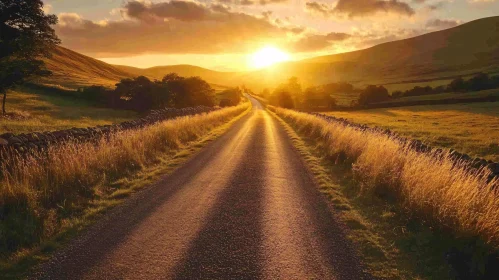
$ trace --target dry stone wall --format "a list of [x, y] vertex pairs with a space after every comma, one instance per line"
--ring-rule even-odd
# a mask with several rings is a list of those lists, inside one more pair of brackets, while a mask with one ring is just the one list
[[[355, 123], [343, 118], [339, 118], [332, 116], [322, 114], [318, 113], [309, 113], [332, 123], [333, 122], [365, 131], [369, 131], [384, 134], [399, 141], [403, 143], [409, 143], [410, 147], [419, 152], [429, 152], [433, 150], [443, 153], [446, 152], [442, 149], [438, 148], [434, 148], [418, 140], [414, 140], [403, 137], [392, 131], [388, 129], [383, 129], [374, 127], [370, 127], [366, 125]], [[488, 168], [492, 172], [489, 179], [492, 179], [499, 176], [499, 163], [491, 161], [488, 161], [482, 158], [475, 158], [470, 156], [466, 154], [460, 153], [454, 150], [455, 149], [450, 149], [449, 153], [451, 157], [455, 159], [456, 161], [460, 160], [464, 161], [468, 163], [470, 167], [478, 169], [481, 168]]]
[[175, 108], [167, 108], [153, 111], [145, 117], [138, 119], [115, 124], [85, 128], [76, 128], [47, 132], [37, 132], [15, 135], [11, 133], [0, 134], [0, 145], [1, 157], [9, 156], [10, 152], [14, 152], [18, 154], [23, 154], [35, 150], [42, 150], [52, 145], [56, 145], [70, 141], [83, 142], [96, 140], [102, 137], [118, 131], [128, 130], [140, 128], [170, 119], [191, 115], [211, 112], [219, 109], [218, 108], [202, 106], [177, 109]]

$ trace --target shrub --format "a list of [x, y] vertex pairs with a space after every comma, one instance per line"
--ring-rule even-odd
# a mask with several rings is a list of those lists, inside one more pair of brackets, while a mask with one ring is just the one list
[[289, 79], [288, 78], [287, 82], [280, 84], [273, 92], [269, 99], [270, 104], [286, 108], [295, 108], [295, 106], [303, 105], [303, 98], [301, 85], [296, 77], [293, 77]]
[[224, 97], [220, 102], [220, 107], [234, 106], [240, 103], [242, 97], [242, 93], [241, 89], [237, 88], [233, 88], [222, 91], [219, 95]]
[[290, 93], [287, 91], [281, 90], [283, 91], [278, 91], [273, 93], [271, 100], [271, 104], [281, 107], [290, 109], [295, 107], [293, 99]]

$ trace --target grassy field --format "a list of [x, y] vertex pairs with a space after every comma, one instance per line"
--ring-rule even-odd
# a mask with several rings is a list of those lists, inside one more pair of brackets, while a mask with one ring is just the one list
[[162, 175], [169, 172], [210, 141], [220, 135], [237, 119], [249, 111], [251, 104], [247, 102], [238, 106], [225, 108], [211, 113], [183, 117], [167, 121], [136, 130], [117, 133], [109, 139], [103, 139], [96, 145], [91, 143], [69, 144], [50, 148], [46, 154], [35, 155], [25, 158], [11, 157], [0, 164], [0, 211], [3, 215], [0, 224], [0, 272], [3, 276], [19, 279], [26, 269], [40, 260], [40, 255], [44, 256], [70, 234], [80, 230], [102, 212], [115, 205], [134, 192], [152, 183]]
[[499, 89], [489, 89], [491, 90], [486, 90], [474, 92], [456, 93], [449, 93], [433, 94], [417, 96], [411, 96], [393, 99], [389, 101], [376, 103], [379, 104], [384, 104], [384, 103], [388, 104], [393, 102], [416, 101], [425, 100], [429, 100], [433, 101], [440, 100], [455, 99], [464, 100], [473, 98], [490, 97], [495, 97], [499, 96]]
[[[7, 117], [0, 116], [0, 134], [8, 132], [13, 133], [21, 133], [45, 131], [51, 131], [76, 127], [91, 127], [99, 125], [106, 125], [131, 120], [140, 116], [137, 113], [132, 111], [111, 109], [98, 107], [74, 96], [72, 90], [67, 88], [37, 87], [21, 87], [8, 93], [6, 107], [8, 115]], [[216, 87], [216, 105], [224, 98], [222, 92], [227, 88], [221, 87]]]
[[337, 101], [337, 105], [342, 106], [351, 106], [352, 101], [357, 101], [359, 97], [360, 93], [355, 92], [348, 94], [341, 93], [337, 93], [330, 95]]
[[5, 132], [20, 133], [39, 131], [50, 131], [75, 127], [87, 127], [99, 125], [104, 125], [133, 119], [137, 117], [136, 113], [131, 111], [117, 110], [95, 107], [79, 99], [72, 97], [69, 91], [67, 95], [61, 94], [55, 94], [47, 90], [24, 87], [8, 93], [6, 106], [8, 117], [0, 117], [0, 134]]
[[326, 114], [347, 119], [354, 122], [390, 129], [406, 137], [420, 140], [433, 146], [451, 148], [475, 156], [483, 157], [490, 160], [499, 161], [499, 120], [499, 102], [487, 102], [485, 103], [455, 104], [449, 105], [417, 106], [375, 109], [350, 112], [330, 112]]
[[[461, 279], [489, 279], [495, 268], [486, 262], [499, 249], [499, 199], [493, 188], [498, 187], [499, 181], [487, 181], [488, 171], [469, 172], [462, 164], [455, 164], [451, 158], [434, 153], [428, 154], [417, 153], [408, 147], [382, 134], [357, 130], [337, 124], [331, 124], [319, 118], [304, 113], [270, 107], [272, 111], [285, 122], [295, 144], [303, 155], [315, 175], [321, 190], [329, 197], [339, 216], [349, 229], [348, 235], [357, 245], [371, 272], [383, 279], [452, 279], [459, 275]], [[446, 259], [449, 255], [458, 257]]]
[[[418, 96], [414, 96], [404, 97], [392, 99], [388, 101], [376, 103], [377, 104], [387, 104], [403, 102], [408, 102], [430, 100], [430, 101], [437, 100], [446, 100], [450, 99], [455, 100], [455, 99], [464, 100], [473, 98], [488, 97], [495, 97], [499, 96], [499, 89], [492, 89], [490, 90], [485, 90], [476, 92], [454, 93], [445, 93], [424, 95]], [[331, 95], [337, 100], [337, 104], [341, 106], [350, 106], [352, 101], [358, 100], [360, 94], [356, 93], [346, 94], [339, 93]], [[432, 83], [424, 82], [426, 83], [408, 84], [386, 85], [385, 86], [391, 93], [395, 90], [401, 90], [412, 89], [414, 85], [425, 86], [429, 85], [432, 86], [440, 85], [437, 81]]]
[[398, 90], [403, 91], [407, 90], [412, 89], [416, 86], [424, 87], [429, 86], [433, 87], [444, 86], [448, 85], [452, 80], [453, 79], [443, 79], [439, 80], [423, 81], [419, 82], [415, 81], [416, 82], [400, 83], [387, 84], [383, 86], [390, 92], [396, 91]]

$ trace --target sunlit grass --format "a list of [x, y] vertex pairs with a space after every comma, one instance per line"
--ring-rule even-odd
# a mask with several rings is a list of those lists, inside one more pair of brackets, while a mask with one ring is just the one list
[[96, 107], [70, 96], [48, 94], [39, 90], [28, 88], [22, 88], [8, 92], [6, 108], [9, 118], [0, 117], [0, 134], [5, 132], [18, 133], [49, 131], [64, 129], [68, 129], [74, 127], [90, 127], [100, 125], [106, 125], [134, 119], [138, 116], [135, 112], [123, 110], [116, 110]]
[[383, 134], [361, 131], [335, 123], [329, 123], [324, 120], [311, 115], [290, 110], [275, 108], [276, 114], [322, 145], [324, 156], [334, 161], [351, 162], [354, 176], [361, 186], [361, 195], [368, 196], [376, 194], [395, 198], [408, 215], [418, 218], [433, 226], [451, 231], [458, 236], [478, 237], [495, 248], [499, 248], [499, 197], [495, 189], [499, 184], [498, 180], [486, 181], [490, 171], [486, 170], [473, 171], [466, 168], [463, 163], [455, 163], [447, 154], [441, 155], [436, 152], [422, 154], [414, 151], [409, 147]]
[[[346, 233], [348, 238], [353, 241], [370, 274], [380, 279], [446, 279], [455, 274], [456, 267], [465, 271], [473, 267], [482, 268], [491, 251], [489, 246], [473, 238], [461, 238], [449, 232], [435, 230], [424, 223], [413, 218], [405, 212], [403, 206], [381, 196], [359, 195], [361, 187], [353, 178], [353, 171], [348, 163], [342, 164], [332, 160], [324, 151], [327, 146], [327, 141], [320, 141], [307, 131], [299, 128], [295, 123], [288, 123], [278, 116], [275, 117], [284, 125], [294, 145], [304, 158], [309, 168], [313, 173], [320, 190], [331, 202], [339, 219], [348, 227]], [[465, 250], [472, 247], [476, 257], [472, 260], [467, 260], [469, 267], [463, 266], [459, 263], [441, 258], [450, 252], [457, 250]]]
[[[110, 199], [118, 199], [128, 195], [131, 191], [118, 188], [129, 178], [153, 166], [170, 165], [171, 161], [184, 160], [189, 153], [184, 151], [188, 144], [201, 139], [245, 112], [251, 105], [247, 102], [242, 105], [226, 108], [210, 113], [184, 117], [160, 123], [141, 129], [117, 133], [109, 139], [103, 139], [96, 145], [91, 143], [75, 144], [70, 143], [59, 147], [52, 147], [45, 153], [36, 154], [27, 158], [15, 157], [4, 160], [0, 166], [0, 197], [1, 213], [5, 213], [0, 224], [0, 255], [6, 255], [21, 248], [29, 247], [58, 233], [61, 229], [66, 228], [90, 206], [103, 197]], [[149, 181], [155, 174], [151, 170], [141, 181]], [[192, 152], [197, 148], [191, 146]]]
[[449, 105], [418, 106], [376, 109], [350, 112], [331, 112], [326, 114], [348, 119], [353, 122], [390, 129], [402, 135], [413, 139], [417, 139], [436, 147], [452, 148], [461, 152], [495, 161], [499, 161], [499, 120], [499, 102], [487, 102], [485, 103], [457, 104]]

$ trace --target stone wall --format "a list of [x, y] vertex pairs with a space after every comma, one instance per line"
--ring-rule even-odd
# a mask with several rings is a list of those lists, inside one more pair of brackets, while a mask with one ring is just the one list
[[47, 132], [36, 132], [24, 134], [19, 134], [15, 135], [11, 133], [7, 133], [0, 135], [0, 143], [1, 157], [8, 156], [9, 152], [14, 152], [23, 154], [35, 150], [41, 150], [46, 148], [51, 145], [56, 145], [70, 141], [83, 142], [96, 140], [102, 137], [118, 131], [128, 130], [140, 128], [163, 121], [183, 116], [205, 113], [218, 110], [218, 108], [199, 106], [179, 109], [171, 108], [167, 108], [159, 110], [153, 110], [145, 117], [138, 119], [115, 124], [85, 128], [76, 128]]
[[[388, 129], [383, 129], [375, 127], [373, 128], [366, 125], [358, 124], [347, 120], [343, 118], [339, 118], [318, 113], [308, 113], [321, 118], [329, 122], [334, 122], [342, 124], [342, 125], [352, 127], [360, 130], [373, 132], [380, 133], [384, 134], [399, 141], [403, 143], [409, 143], [410, 147], [419, 152], [429, 152], [433, 150], [443, 153], [446, 152], [442, 149], [438, 148], [434, 148], [425, 144], [418, 140], [412, 140], [401, 136], [396, 133], [391, 131]], [[499, 177], [499, 163], [491, 161], [486, 160], [481, 158], [474, 158], [466, 154], [460, 153], [450, 148], [449, 155], [457, 161], [462, 160], [468, 163], [470, 167], [478, 169], [481, 168], [488, 168], [492, 172], [490, 179], [495, 177]]]

